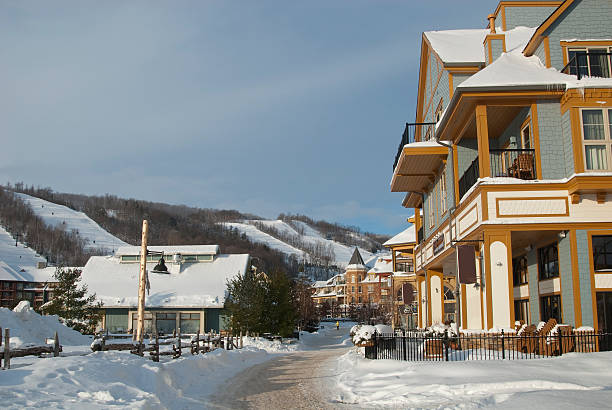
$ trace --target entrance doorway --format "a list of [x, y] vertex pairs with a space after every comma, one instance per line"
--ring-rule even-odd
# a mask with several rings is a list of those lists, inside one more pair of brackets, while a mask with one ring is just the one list
[[[612, 292], [596, 292], [598, 329], [601, 333], [603, 331], [608, 332], [612, 331]], [[612, 337], [607, 336], [600, 337], [600, 351], [607, 351], [612, 350]]]

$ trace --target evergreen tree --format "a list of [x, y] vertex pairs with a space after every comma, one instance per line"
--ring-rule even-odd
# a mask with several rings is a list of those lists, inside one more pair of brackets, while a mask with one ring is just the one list
[[81, 279], [81, 270], [58, 267], [54, 273], [54, 277], [58, 283], [53, 289], [53, 299], [40, 308], [45, 314], [58, 315], [64, 324], [82, 333], [89, 334], [93, 333], [96, 325], [100, 321], [102, 302], [96, 302], [96, 294], [88, 295], [88, 290], [86, 285], [78, 286]]
[[295, 306], [293, 302], [291, 283], [284, 272], [276, 271], [270, 275], [268, 283], [268, 290], [267, 295], [268, 302], [266, 307], [267, 311], [265, 316], [269, 324], [270, 332], [286, 337], [291, 336], [295, 327], [297, 316]]
[[227, 281], [227, 295], [225, 303], [225, 307], [231, 316], [231, 327], [236, 331], [240, 331], [254, 333], [262, 333], [268, 331], [262, 318], [264, 314], [266, 299], [267, 288], [265, 275], [259, 275], [248, 270], [244, 275], [240, 274]]

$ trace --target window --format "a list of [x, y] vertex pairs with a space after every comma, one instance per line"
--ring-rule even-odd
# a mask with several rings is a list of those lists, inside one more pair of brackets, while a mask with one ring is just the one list
[[362, 292], [362, 288], [361, 284], [358, 288], [358, 292], [361, 293]]
[[443, 101], [441, 98], [438, 105], [434, 116], [436, 124], [438, 124], [440, 121], [442, 117], [443, 111]]
[[455, 300], [455, 297], [453, 292], [449, 287], [445, 286], [444, 287], [444, 295], [443, 297], [445, 301]]
[[197, 260], [200, 261], [211, 261], [213, 260], [213, 256], [211, 255], [197, 255]]
[[428, 225], [431, 229], [434, 225], [434, 192], [432, 191], [428, 197], [427, 199], [428, 217]]
[[522, 299], [514, 301], [514, 306], [515, 320], [518, 321], [522, 320], [525, 323], [529, 323], [529, 299]]
[[538, 249], [538, 260], [539, 276], [540, 280], [544, 280], [560, 276], [559, 275], [559, 269], [558, 254], [557, 243], [556, 242], [548, 246]]
[[354, 293], [355, 291], [355, 286], [352, 286], [351, 288], [351, 292]]
[[522, 149], [531, 149], [532, 146], [531, 141], [530, 123], [527, 123], [524, 128], [521, 129], [521, 139]]
[[572, 75], [577, 75], [579, 72], [581, 76], [583, 76], [611, 78], [610, 63], [610, 56], [605, 54], [610, 53], [610, 48], [605, 47], [603, 48], [576, 48], [568, 50], [568, 61], [571, 63], [569, 68]]
[[540, 306], [541, 320], [545, 322], [552, 318], [556, 319], [557, 323], [562, 323], [561, 310], [560, 295], [552, 295], [548, 296], [544, 296], [540, 298]]
[[594, 235], [592, 239], [593, 263], [595, 271], [612, 271], [612, 235]]
[[582, 109], [582, 122], [585, 168], [587, 170], [612, 170], [612, 109]]
[[513, 286], [519, 286], [528, 283], [528, 277], [527, 260], [526, 255], [518, 258], [513, 259]]

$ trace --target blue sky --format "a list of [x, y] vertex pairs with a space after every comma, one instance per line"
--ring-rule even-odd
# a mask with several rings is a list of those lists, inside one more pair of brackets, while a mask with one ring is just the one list
[[284, 211], [359, 226], [362, 230], [390, 234], [403, 230], [410, 211], [401, 207], [403, 195], [389, 192], [393, 161], [405, 122], [414, 121], [421, 32], [425, 30], [486, 27], [486, 15], [494, 11], [497, 1], [427, 1], [356, 0], [334, 1], [106, 1], [0, 1], [0, 128], [3, 143], [0, 152], [0, 179], [49, 187], [62, 192], [106, 194], [202, 207], [237, 209], [272, 218]]

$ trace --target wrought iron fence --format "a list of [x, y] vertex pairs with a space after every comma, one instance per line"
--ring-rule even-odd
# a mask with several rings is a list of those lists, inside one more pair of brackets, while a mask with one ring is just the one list
[[445, 334], [431, 334], [420, 331], [406, 331], [394, 334], [374, 334], [372, 340], [365, 346], [365, 357], [369, 359], [387, 359], [409, 361], [455, 361], [478, 360], [509, 360], [532, 359], [559, 356], [571, 352], [585, 353], [612, 350], [612, 334], [604, 331], [571, 331], [560, 330], [553, 334], [543, 335], [518, 335], [514, 333], [498, 333], [494, 334], [486, 333], [453, 335]]
[[420, 141], [425, 141], [433, 136], [434, 129], [435, 123], [431, 122], [427, 122], [425, 123], [406, 123], [405, 129], [402, 136], [402, 139], [398, 147], [397, 153], [394, 161], [393, 168], [394, 172], [402, 152], [404, 145], [415, 142], [415, 137], [418, 130], [420, 137]]
[[479, 165], [478, 156], [467, 169], [459, 180], [459, 195], [461, 199], [467, 192], [477, 181], [479, 177]]
[[531, 180], [536, 179], [535, 149], [490, 149], [490, 164], [492, 177], [512, 177], [527, 180]]

